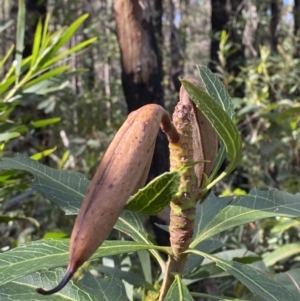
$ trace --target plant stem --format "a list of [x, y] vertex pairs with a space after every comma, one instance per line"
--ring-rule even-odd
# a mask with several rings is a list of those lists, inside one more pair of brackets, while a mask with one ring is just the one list
[[177, 274], [181, 275], [184, 269], [185, 263], [187, 259], [187, 254], [180, 254], [179, 258], [174, 256], [169, 256], [163, 282], [160, 293], [159, 301], [163, 301], [165, 298], [169, 289], [172, 284], [174, 279], [174, 275]]

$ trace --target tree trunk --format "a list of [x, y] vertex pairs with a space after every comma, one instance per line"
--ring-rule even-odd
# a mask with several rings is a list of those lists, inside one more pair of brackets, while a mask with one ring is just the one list
[[[243, 44], [243, 40], [242, 33], [239, 33], [234, 23], [241, 22], [245, 22], [241, 19], [239, 19], [243, 6], [239, 0], [211, 0], [212, 9], [211, 20], [211, 27], [213, 38], [212, 36], [211, 43], [210, 56], [211, 62], [209, 66], [214, 73], [216, 71], [216, 67], [219, 63], [218, 53], [219, 47], [219, 40], [214, 38], [215, 34], [224, 30], [228, 31], [229, 37], [228, 42], [230, 42], [236, 47], [236, 51], [232, 52], [227, 58], [227, 62], [226, 66], [227, 72], [232, 74], [234, 77], [237, 76], [240, 71], [240, 67], [245, 65], [245, 56], [244, 52], [245, 48]], [[244, 97], [244, 86], [242, 85], [235, 89], [234, 94], [237, 97]]]
[[[122, 84], [129, 112], [137, 109], [147, 104], [152, 103], [158, 104], [164, 106], [162, 82], [162, 61], [158, 49], [154, 28], [147, 3], [136, 0], [116, 0], [114, 4], [118, 40], [121, 53], [122, 75]], [[158, 136], [152, 164], [148, 179], [150, 180], [169, 169], [169, 156], [167, 140], [164, 134], [160, 133]]]
[[211, 0], [211, 5], [212, 9], [211, 14], [211, 34], [212, 32], [210, 51], [210, 61], [209, 68], [210, 68], [212, 72], [216, 72], [216, 67], [219, 63], [218, 53], [219, 49], [219, 39], [216, 39], [215, 35], [220, 32], [224, 29], [225, 29], [227, 24], [229, 20], [229, 17], [227, 5], [226, 5], [228, 1], [226, 0]]
[[[162, 35], [162, 0], [155, 0], [154, 5], [155, 16], [153, 26], [147, 2], [135, 0], [116, 0], [114, 5], [118, 39], [121, 54], [122, 76], [122, 84], [128, 108], [128, 113], [150, 103], [155, 103], [164, 106], [162, 79], [162, 61], [160, 52], [158, 48], [158, 42], [161, 46], [163, 42]], [[160, 131], [157, 137], [153, 158], [147, 181], [148, 182], [169, 169], [169, 157], [168, 142], [165, 134]], [[155, 226], [155, 223], [166, 223], [157, 216], [151, 216], [150, 221], [153, 227], [157, 241], [159, 245], [169, 245], [169, 237], [168, 233]]]
[[47, 0], [27, 0], [25, 1], [26, 7], [26, 28], [25, 35], [26, 39], [25, 39], [23, 55], [24, 58], [30, 56], [32, 52], [32, 46], [35, 32], [38, 21], [40, 17], [44, 22], [46, 16], [47, 10]]
[[271, 49], [273, 52], [277, 52], [278, 36], [278, 25], [280, 21], [281, 2], [283, 1], [279, 0], [271, 0], [270, 7], [271, 12], [270, 29], [270, 43]]
[[300, 20], [300, 0], [294, 0], [293, 14], [294, 16], [294, 35], [297, 39], [296, 38], [297, 43], [296, 46], [295, 57], [300, 57]]

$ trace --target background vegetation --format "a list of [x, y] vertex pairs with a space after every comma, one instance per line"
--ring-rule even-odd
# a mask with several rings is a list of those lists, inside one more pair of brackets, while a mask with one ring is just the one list
[[[178, 77], [192, 75], [197, 78], [195, 64], [207, 65], [219, 75], [234, 101], [238, 127], [243, 137], [243, 158], [239, 167], [216, 188], [216, 195], [246, 194], [253, 186], [262, 189], [276, 188], [293, 193], [299, 192], [300, 158], [299, 146], [300, 96], [300, 1], [238, 1], [234, 0], [188, 1], [104, 1], [100, 0], [26, 1], [26, 13], [24, 17], [25, 34], [24, 47], [20, 48], [22, 37], [18, 35], [16, 19], [19, 11], [17, 1], [3, 0], [0, 13], [0, 103], [1, 156], [10, 156], [16, 153], [26, 154], [30, 156], [38, 154], [43, 163], [56, 168], [78, 170], [91, 178], [106, 148], [128, 113], [146, 103], [152, 102], [164, 105], [171, 114], [178, 98], [179, 84]], [[0, 173], [0, 251], [4, 252], [25, 242], [45, 237], [64, 237], [69, 235], [74, 221], [37, 192], [28, 188], [31, 177], [24, 173], [13, 171], [5, 171]], [[273, 251], [278, 250], [278, 255], [269, 260], [268, 265], [277, 272], [299, 267], [299, 221], [280, 218], [250, 224], [223, 234], [224, 250], [243, 248], [265, 257]], [[13, 68], [21, 68], [20, 81], [26, 77], [27, 59], [34, 51], [34, 43], [39, 17], [44, 22], [47, 17], [47, 11], [51, 13], [48, 30], [55, 32], [63, 29], [85, 13], [90, 15], [74, 34], [57, 51], [62, 53], [94, 37], [98, 38], [88, 47], [83, 47], [59, 59], [49, 70], [39, 69], [32, 76], [32, 80], [50, 70], [62, 68], [49, 82], [35, 83], [26, 83], [21, 87], [13, 85], [16, 79], [8, 80]], [[168, 169], [169, 165], [166, 144], [163, 137], [159, 137], [149, 180]], [[220, 283], [205, 279], [199, 287], [201, 291], [225, 292], [234, 288], [236, 297], [243, 294], [242, 287], [231, 281]], [[152, 222], [168, 223], [167, 214], [162, 213], [148, 221], [150, 227]], [[152, 233], [159, 243], [166, 244], [168, 238], [161, 233]], [[291, 252], [279, 251], [285, 245]], [[130, 33], [124, 30], [127, 23]], [[129, 15], [136, 22], [130, 23]]]

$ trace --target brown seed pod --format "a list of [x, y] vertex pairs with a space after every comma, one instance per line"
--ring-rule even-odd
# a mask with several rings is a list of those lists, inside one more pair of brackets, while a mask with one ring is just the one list
[[150, 166], [157, 134], [161, 123], [161, 127], [169, 136], [169, 141], [175, 141], [180, 138], [164, 109], [158, 105], [151, 104], [143, 107], [136, 111], [132, 112], [117, 133], [106, 152], [102, 160], [92, 181], [76, 220], [71, 237], [69, 252], [69, 262], [65, 276], [59, 284], [54, 288], [48, 291], [38, 288], [37, 292], [44, 295], [52, 294], [58, 291], [64, 287], [79, 267], [93, 254], [106, 238], [112, 229], [129, 197], [145, 184], [146, 179]]
[[[196, 106], [190, 98], [187, 92], [183, 86], [181, 86], [180, 93], [180, 98], [182, 101], [191, 103], [193, 110], [191, 117], [192, 124], [193, 130], [193, 151], [194, 161], [207, 160], [204, 164], [199, 164], [194, 167], [195, 172], [198, 179], [198, 188], [200, 188], [202, 184], [203, 178], [203, 173], [209, 176], [214, 166], [218, 151], [218, 136], [211, 124], [205, 116]], [[200, 89], [204, 90], [199, 82], [192, 78], [188, 78], [188, 80], [195, 85], [197, 85]]]

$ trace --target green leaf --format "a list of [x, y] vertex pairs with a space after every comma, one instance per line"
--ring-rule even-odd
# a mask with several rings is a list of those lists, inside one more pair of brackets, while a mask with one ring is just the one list
[[144, 280], [136, 271], [126, 271], [119, 269], [115, 267], [112, 267], [101, 265], [97, 267], [97, 271], [106, 275], [123, 280], [136, 287], [142, 287], [153, 290], [154, 289], [152, 285]]
[[[56, 240], [52, 239], [45, 240], [41, 240], [22, 245], [4, 253], [0, 253], [0, 286], [28, 274], [45, 269], [50, 269], [62, 266], [66, 266], [68, 262], [69, 252], [69, 239]], [[141, 250], [146, 250], [151, 248], [155, 248], [162, 251], [165, 248], [147, 244], [129, 241], [104, 241], [101, 247], [94, 253], [90, 259], [93, 259], [101, 257], [134, 252]]]
[[[269, 217], [281, 216], [290, 217], [296, 217], [300, 216], [300, 194], [294, 195], [279, 191], [276, 189], [272, 189], [268, 191], [261, 191], [255, 188], [250, 191], [249, 195], [237, 196], [229, 205], [217, 212], [217, 206], [216, 211], [211, 213], [213, 216], [202, 228], [198, 227], [196, 228], [197, 236], [191, 244], [189, 248], [194, 248], [198, 243], [204, 240], [231, 228], [261, 219]], [[205, 202], [213, 203], [217, 203], [221, 202], [223, 198], [219, 199], [210, 193], [210, 197], [205, 200]], [[210, 214], [207, 212], [202, 214], [204, 218]], [[228, 202], [228, 198], [224, 198], [224, 203]]]
[[205, 92], [203, 91], [195, 85], [186, 80], [182, 80], [183, 85], [194, 102], [199, 110], [203, 113], [210, 122], [216, 131], [223, 142], [224, 143], [227, 154], [230, 161], [230, 165], [226, 169], [225, 173], [229, 173], [236, 167], [240, 160], [242, 147], [241, 139], [240, 135], [231, 119], [218, 103]]
[[26, 9], [25, 5], [24, 0], [19, 0], [18, 3], [18, 14], [17, 23], [16, 44], [16, 56], [15, 54], [16, 66], [15, 73], [18, 77], [20, 75], [21, 67], [23, 52], [24, 43], [25, 27], [25, 15]]
[[44, 194], [46, 198], [60, 206], [67, 214], [77, 214], [89, 186], [90, 182], [85, 176], [77, 172], [73, 172], [64, 170], [58, 170], [47, 167], [23, 155], [18, 155], [13, 158], [2, 158], [0, 161], [0, 169], [7, 170], [14, 169], [26, 171], [30, 172], [34, 177], [34, 181], [30, 186]]
[[42, 35], [42, 23], [41, 18], [39, 18], [38, 23], [36, 27], [36, 29], [33, 43], [32, 52], [31, 67], [35, 67], [34, 66], [38, 58], [38, 54], [39, 52]]
[[[28, 82], [24, 86], [24, 90], [25, 90], [40, 83], [44, 82], [49, 79], [51, 80], [52, 79], [56, 76], [61, 74], [68, 70], [71, 67], [67, 65], [68, 66], [61, 66], [44, 73], [43, 74], [36, 77], [32, 80]], [[50, 83], [52, 81], [48, 82]], [[51, 84], [47, 85], [49, 86]], [[28, 94], [28, 91], [27, 92]]]
[[179, 275], [175, 275], [175, 278], [170, 288], [169, 289], [164, 301], [175, 301], [173, 300], [180, 301], [194, 301], [194, 300], [190, 293], [188, 289], [182, 281]]
[[205, 66], [197, 66], [199, 73], [201, 79], [205, 87], [207, 92], [223, 109], [228, 115], [231, 119], [233, 122], [235, 114], [233, 105], [232, 100], [230, 96], [222, 82], [220, 80], [218, 76], [212, 72]]
[[2, 25], [0, 27], [0, 33], [1, 33], [14, 24], [14, 20], [10, 20], [8, 21]]
[[62, 119], [59, 117], [55, 118], [51, 118], [35, 121], [31, 122], [31, 123], [34, 128], [38, 128], [53, 124], [58, 122]]
[[153, 180], [145, 187], [141, 189], [133, 196], [129, 199], [124, 209], [148, 215], [156, 214], [164, 209], [172, 200], [177, 192], [180, 181], [180, 174], [176, 171], [174, 172], [167, 172], [161, 175]]
[[105, 278], [95, 277], [90, 273], [86, 273], [84, 277], [80, 282], [80, 284], [85, 290], [89, 295], [96, 296], [97, 300], [114, 301], [129, 301], [125, 290], [124, 283], [120, 280], [118, 278], [112, 277]]
[[61, 239], [69, 237], [69, 235], [63, 232], [47, 232], [43, 237], [43, 239]]
[[[16, 169], [28, 171], [34, 175], [34, 180], [31, 186], [42, 193], [51, 201], [58, 205], [68, 214], [77, 214], [90, 183], [82, 174], [76, 172], [72, 172], [64, 170], [58, 170], [47, 167], [22, 155], [18, 155], [13, 158], [2, 158], [0, 161], [0, 169]], [[140, 219], [136, 214], [127, 211], [123, 211], [115, 226], [116, 229], [129, 235], [136, 241], [152, 245], [152, 243], [148, 238], [148, 234], [144, 228]], [[152, 250], [149, 252], [154, 256], [161, 266], [164, 266], [164, 261], [157, 250]]]
[[[218, 76], [211, 72], [207, 67], [203, 66], [197, 66], [201, 80], [205, 87], [207, 92], [223, 109], [234, 122], [234, 116], [235, 114], [232, 101], [225, 87], [218, 77]], [[223, 142], [221, 142], [220, 148], [218, 152], [218, 155], [215, 161], [215, 165], [213, 170], [209, 178], [210, 180], [214, 178], [219, 169], [223, 162], [226, 156], [225, 146]]]
[[47, 68], [63, 58], [84, 48], [93, 43], [98, 39], [96, 38], [92, 38], [82, 42], [75, 46], [67, 50], [48, 60], [43, 66], [43, 68]]
[[49, 63], [49, 59], [52, 58], [55, 53], [71, 38], [82, 23], [88, 18], [88, 14], [84, 14], [84, 15], [74, 21], [65, 31], [56, 32], [60, 34], [58, 34], [52, 38], [52, 42], [51, 49], [45, 57], [44, 55], [43, 62], [40, 64], [44, 67], [47, 67]]
[[35, 154], [30, 157], [32, 159], [37, 161], [49, 155], [54, 152], [57, 148], [58, 147], [53, 147], [55, 148], [45, 150], [45, 151], [40, 152]]
[[12, 132], [8, 133], [0, 134], [0, 142], [6, 141], [20, 136], [20, 133], [15, 132]]
[[292, 256], [297, 255], [300, 253], [300, 243], [293, 243], [289, 244], [285, 244], [287, 245], [280, 246], [274, 251], [266, 255], [263, 259], [264, 263], [265, 261], [266, 266], [271, 266], [275, 264], [276, 262], [287, 259]]
[[51, 14], [48, 12], [46, 15], [45, 21], [44, 22], [42, 36], [41, 41], [41, 45], [40, 49], [44, 50], [45, 49], [46, 49], [49, 39], [48, 34], [49, 22]]
[[218, 266], [244, 284], [249, 290], [258, 295], [267, 301], [297, 301], [298, 299], [294, 295], [281, 285], [277, 282], [266, 275], [262, 272], [248, 265], [243, 264], [234, 261], [232, 262], [219, 258], [215, 256], [206, 254], [195, 250], [189, 250], [189, 252], [203, 256], [210, 259], [215, 262], [217, 266]]
[[[197, 250], [207, 253], [211, 253], [224, 246], [224, 244], [219, 240], [221, 239], [216, 239], [210, 238], [199, 243], [195, 248]], [[190, 278], [190, 274], [195, 268], [196, 267], [201, 267], [201, 263], [202, 263], [204, 258], [194, 254], [190, 254], [185, 265], [184, 272], [184, 277], [186, 277]]]
[[299, 284], [300, 282], [300, 268], [298, 268], [296, 269], [290, 270], [283, 273], [279, 273], [275, 275], [275, 280], [279, 282], [281, 284], [292, 293], [296, 296], [299, 296], [300, 292]]
[[143, 251], [138, 251], [138, 255], [139, 259], [142, 269], [145, 281], [151, 284], [152, 282], [153, 284], [152, 273], [152, 269], [150, 257], [149, 252], [147, 251], [141, 250]]
[[[69, 281], [67, 285], [64, 288], [54, 295], [49, 296], [46, 297], [35, 292], [36, 287], [42, 287], [46, 289], [50, 289], [57, 285], [62, 278], [66, 270], [60, 268], [53, 271], [41, 272], [34, 273], [30, 275], [22, 277], [9, 283], [5, 285], [0, 287], [0, 297], [2, 296], [5, 298], [0, 300], [13, 301], [43, 301], [47, 299], [47, 301], [92, 301], [97, 301], [99, 300], [96, 296], [90, 295], [84, 290], [82, 288], [75, 284], [73, 280]], [[108, 300], [114, 300], [112, 299], [105, 299]]]
[[1, 58], [0, 64], [0, 68], [2, 68], [8, 59], [9, 57], [12, 53], [14, 49], [14, 45], [12, 45], [9, 49], [6, 54], [3, 58], [2, 60]]
[[9, 77], [5, 79], [3, 79], [5, 80], [1, 82], [0, 87], [0, 95], [7, 91], [7, 90], [15, 81], [17, 77], [17, 75], [14, 75]]
[[[114, 227], [116, 229], [128, 235], [134, 240], [138, 242], [152, 245], [152, 243], [150, 239], [149, 240], [149, 235], [145, 229], [141, 220], [138, 215], [132, 212], [128, 211], [123, 211]], [[158, 251], [153, 249], [149, 249], [151, 250], [149, 251], [153, 256], [157, 260], [161, 267], [165, 266], [165, 263]]]

